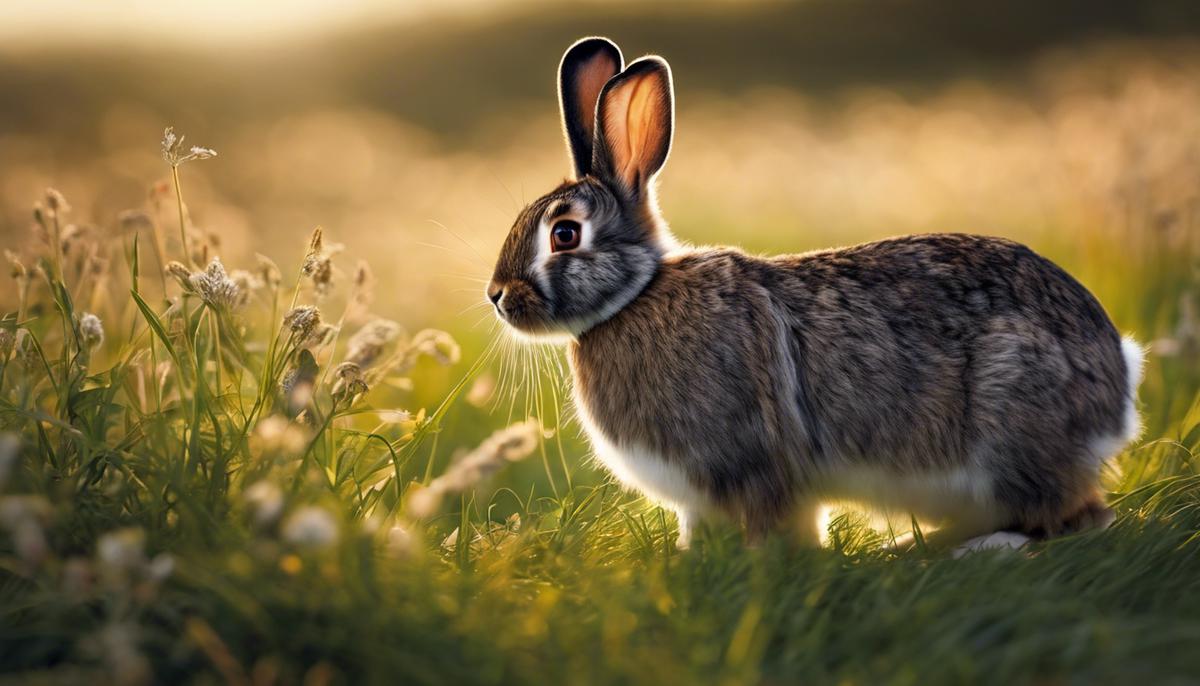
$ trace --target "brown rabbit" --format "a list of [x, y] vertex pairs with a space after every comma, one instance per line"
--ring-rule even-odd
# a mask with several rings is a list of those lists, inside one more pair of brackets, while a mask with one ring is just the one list
[[625, 66], [619, 48], [604, 38], [588, 38], [569, 47], [560, 64], [560, 103], [575, 177], [523, 209], [505, 242], [487, 293], [503, 321], [529, 337], [562, 337], [568, 346], [577, 409], [598, 457], [619, 480], [676, 512], [683, 547], [696, 520], [719, 514], [734, 518], [754, 537], [787, 523], [817, 541], [817, 507], [827, 501], [854, 501], [882, 511], [904, 511], [937, 526], [936, 539], [945, 545], [1003, 530], [1044, 538], [1106, 523], [1112, 518], [1097, 485], [1100, 466], [1140, 432], [1135, 402], [1143, 359], [1139, 346], [1121, 338], [1096, 298], [1063, 270], [1023, 245], [999, 238], [952, 234], [901, 237], [843, 249], [773, 257], [750, 256], [735, 248], [690, 247], [676, 242], [655, 204], [653, 180], [667, 158], [674, 123], [672, 74], [665, 60], [650, 55]]

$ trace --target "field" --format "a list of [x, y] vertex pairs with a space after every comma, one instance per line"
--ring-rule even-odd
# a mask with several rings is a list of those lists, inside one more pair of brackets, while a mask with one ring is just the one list
[[[887, 66], [882, 48], [830, 71], [762, 66], [790, 61], [762, 49], [711, 69], [686, 36], [718, 34], [725, 15], [701, 12], [672, 26], [660, 46], [629, 6], [588, 28], [633, 36], [630, 52], [680, 50], [678, 136], [658, 189], [663, 210], [681, 240], [733, 244], [761, 253], [793, 252], [924, 230], [966, 231], [1014, 237], [1058, 262], [1094, 292], [1120, 328], [1147, 345], [1147, 373], [1139, 395], [1145, 430], [1105, 475], [1118, 521], [1108, 530], [956, 558], [921, 548], [897, 553], [861, 512], [836, 510], [825, 549], [798, 549], [781, 535], [749, 548], [732, 527], [710, 526], [688, 552], [676, 551], [673, 515], [615, 486], [594, 463], [572, 413], [561, 350], [518, 343], [496, 324], [482, 292], [502, 239], [520, 207], [557, 183], [567, 171], [551, 87], [558, 52], [581, 30], [564, 14], [503, 21], [539, 47], [480, 71], [513, 46], [467, 21], [392, 50], [383, 34], [329, 39], [338, 51], [312, 44], [298, 79], [280, 49], [226, 55], [99, 49], [87, 60], [51, 48], [0, 54], [0, 85], [15, 96], [0, 109], [0, 235], [12, 280], [0, 292], [0, 674], [9, 683], [700, 683], [1195, 683], [1200, 680], [1200, 204], [1200, 44], [1180, 30], [1093, 39], [1047, 31], [1013, 47], [969, 54], [908, 27], [923, 56]], [[778, 8], [745, 18], [747, 28], [806, 17], [851, 26], [857, 21], [818, 1], [805, 11]], [[388, 64], [423, 49], [432, 65], [398, 72], [396, 91], [385, 91]], [[447, 74], [462, 74], [473, 95], [435, 86]], [[461, 56], [443, 46], [470, 37]]]

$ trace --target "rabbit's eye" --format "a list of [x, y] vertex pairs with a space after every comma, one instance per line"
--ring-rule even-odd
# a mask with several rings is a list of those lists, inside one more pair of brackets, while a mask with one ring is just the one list
[[560, 220], [554, 224], [551, 233], [552, 251], [556, 252], [574, 249], [580, 245], [582, 234], [582, 227], [578, 222], [571, 220]]

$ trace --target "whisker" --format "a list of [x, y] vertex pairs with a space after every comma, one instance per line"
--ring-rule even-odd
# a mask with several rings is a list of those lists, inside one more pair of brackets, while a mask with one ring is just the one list
[[429, 222], [451, 234], [451, 236], [458, 240], [470, 249], [478, 259], [481, 264], [487, 266], [488, 262], [474, 245], [442, 223], [429, 218]]

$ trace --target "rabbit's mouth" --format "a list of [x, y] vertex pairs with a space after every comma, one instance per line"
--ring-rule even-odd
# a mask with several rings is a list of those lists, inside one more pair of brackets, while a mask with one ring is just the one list
[[502, 283], [494, 281], [488, 286], [486, 295], [496, 312], [497, 316], [516, 332], [534, 338], [542, 339], [565, 333], [554, 321], [550, 314], [548, 302], [531, 283], [523, 280], [515, 280]]

